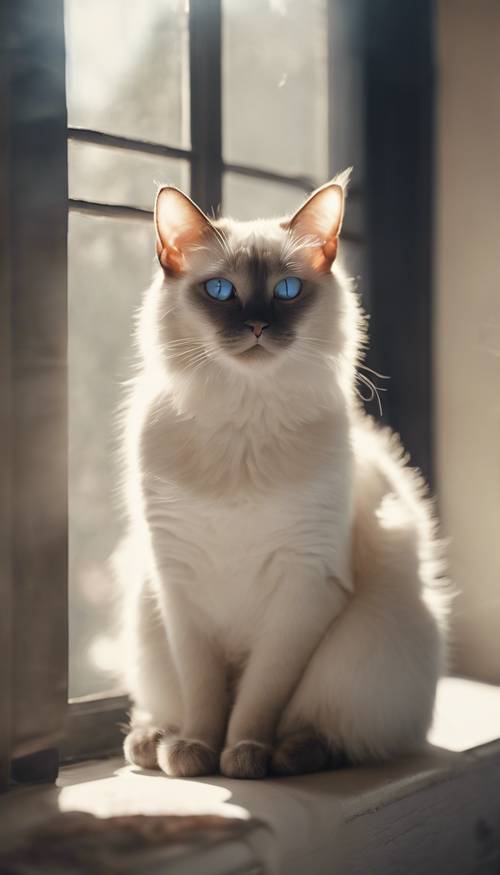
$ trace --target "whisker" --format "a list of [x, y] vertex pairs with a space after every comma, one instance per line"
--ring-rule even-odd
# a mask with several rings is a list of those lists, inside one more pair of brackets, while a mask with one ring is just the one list
[[158, 317], [160, 321], [164, 320], [164, 319], [177, 309], [178, 309], [176, 305], [171, 305], [166, 309], [159, 312]]
[[163, 345], [166, 348], [171, 348], [175, 350], [193, 346], [196, 347], [200, 347], [205, 345], [205, 342], [199, 339], [192, 338], [194, 339], [187, 339], [181, 342], [172, 342], [167, 340]]
[[[359, 369], [365, 371], [381, 379], [389, 380], [390, 376], [382, 374], [366, 365], [362, 363], [357, 363], [356, 368], [356, 377], [370, 389], [370, 398], [365, 398], [361, 393], [360, 397], [364, 400], [373, 400], [376, 394], [380, 412], [382, 416], [382, 410], [381, 401], [378, 393], [387, 390], [382, 387], [378, 387], [365, 375], [359, 373]], [[320, 338], [313, 338], [300, 336], [300, 340], [309, 346], [316, 344], [323, 344], [330, 345], [330, 341]]]
[[379, 391], [385, 391], [385, 389], [376, 386], [369, 378], [362, 374], [356, 372], [356, 378], [362, 382], [370, 391], [370, 395], [366, 397], [357, 389], [358, 396], [365, 402], [371, 402], [376, 396], [380, 415], [381, 417], [383, 414], [382, 405]]
[[[390, 376], [382, 374], [364, 364], [358, 363], [356, 368], [360, 368], [367, 371], [377, 377], [381, 379], [387, 380], [391, 379]], [[386, 391], [383, 389], [381, 389], [381, 391]]]

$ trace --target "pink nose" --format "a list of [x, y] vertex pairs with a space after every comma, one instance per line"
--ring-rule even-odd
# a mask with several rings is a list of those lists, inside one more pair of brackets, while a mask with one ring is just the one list
[[251, 329], [256, 337], [259, 338], [261, 335], [264, 329], [268, 327], [269, 323], [258, 321], [250, 320], [245, 322], [245, 325]]

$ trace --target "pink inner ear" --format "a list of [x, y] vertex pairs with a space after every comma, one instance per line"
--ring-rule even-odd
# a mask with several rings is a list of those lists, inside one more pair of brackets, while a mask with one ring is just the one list
[[185, 257], [188, 250], [197, 244], [212, 226], [205, 214], [185, 195], [176, 188], [165, 187], [160, 190], [157, 196], [155, 207], [155, 221], [158, 239], [157, 248], [160, 261], [163, 267], [177, 273], [183, 269]]
[[319, 190], [310, 197], [294, 216], [291, 221], [291, 227], [300, 228], [302, 233], [314, 235], [325, 241], [339, 235], [343, 216], [343, 208], [344, 198], [342, 189], [339, 185], [333, 184]]
[[319, 245], [310, 247], [310, 255], [313, 266], [318, 270], [329, 270], [336, 256], [338, 240], [343, 217], [344, 203], [343, 188], [334, 182], [316, 191], [295, 214], [290, 222], [289, 227], [301, 236], [316, 238]]

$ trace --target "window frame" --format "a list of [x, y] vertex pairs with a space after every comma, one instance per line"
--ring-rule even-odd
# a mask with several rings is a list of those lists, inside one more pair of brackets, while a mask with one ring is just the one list
[[67, 228], [67, 158], [63, 0], [50, 0], [39, 15], [34, 0], [8, 0], [0, 5], [2, 48], [0, 66], [2, 98], [0, 113], [2, 163], [0, 171], [1, 207], [2, 292], [0, 296], [1, 424], [2, 462], [0, 466], [1, 495], [0, 646], [0, 789], [7, 789], [11, 781], [54, 780], [57, 774], [57, 751], [67, 707], [67, 398], [66, 388], [67, 310], [66, 260]]
[[[11, 318], [10, 293], [0, 295], [0, 455], [3, 462], [0, 466], [0, 590], [2, 606], [0, 613], [0, 791], [9, 785], [11, 746], [11, 702], [12, 688], [11, 665], [12, 607], [11, 496], [12, 486], [10, 473], [12, 469], [11, 436], [12, 380], [10, 355], [11, 339]], [[10, 290], [10, 243], [7, 230], [9, 221], [9, 174], [10, 118], [7, 113], [0, 112], [0, 287], [5, 290]], [[6, 107], [9, 94], [9, 68], [7, 52], [0, 50], [0, 106]], [[8, 22], [6, 12], [6, 4], [0, 6], [0, 33], [7, 33]]]

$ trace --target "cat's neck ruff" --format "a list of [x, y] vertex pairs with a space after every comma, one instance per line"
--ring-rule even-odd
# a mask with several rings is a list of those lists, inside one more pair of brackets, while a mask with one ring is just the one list
[[325, 411], [341, 411], [345, 406], [345, 398], [337, 383], [334, 368], [326, 360], [321, 362], [308, 363], [302, 368], [278, 367], [267, 373], [263, 368], [257, 373], [242, 374], [215, 362], [208, 362], [205, 368], [195, 373], [167, 374], [168, 393], [179, 415], [195, 417], [200, 424], [215, 428], [225, 427], [231, 429], [269, 427], [273, 421], [280, 427], [298, 428], [325, 415]]

